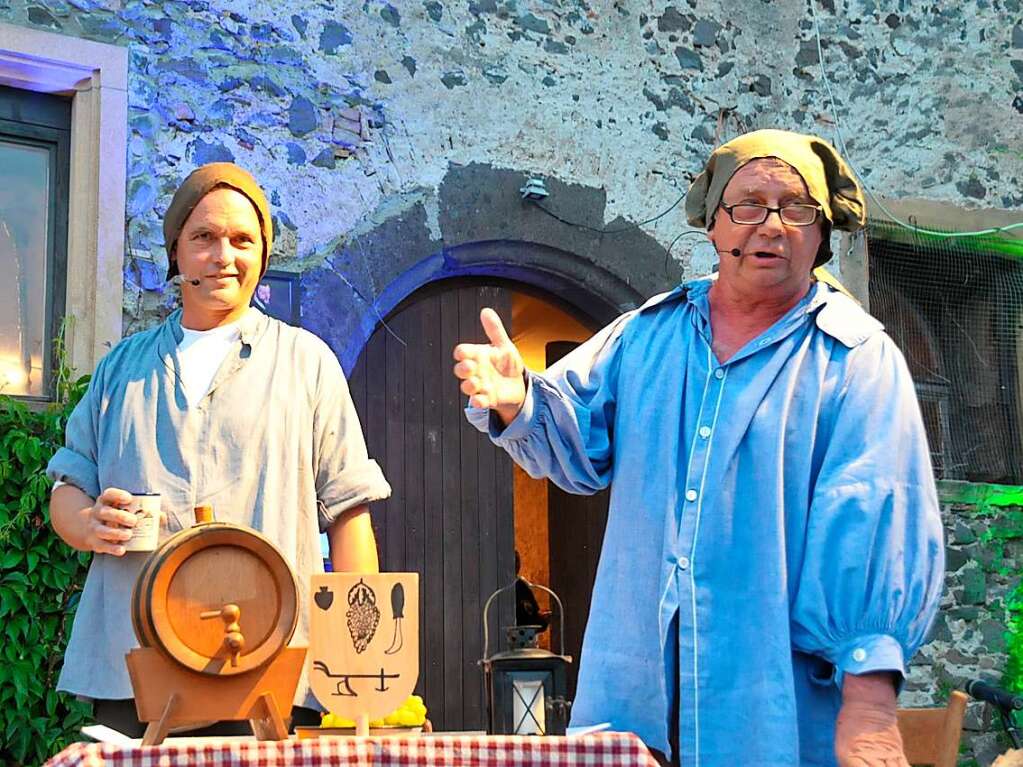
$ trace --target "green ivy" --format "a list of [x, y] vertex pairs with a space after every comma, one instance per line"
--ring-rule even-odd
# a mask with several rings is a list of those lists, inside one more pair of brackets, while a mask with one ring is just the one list
[[77, 730], [90, 718], [89, 705], [55, 689], [72, 620], [91, 555], [72, 550], [51, 531], [48, 506], [50, 483], [44, 472], [49, 459], [63, 443], [66, 420], [86, 389], [87, 376], [73, 381], [61, 341], [57, 341], [56, 400], [43, 410], [33, 410], [9, 396], [0, 396], [0, 640], [0, 764], [16, 767], [41, 764], [55, 753], [80, 737]]
[[1004, 674], [1002, 680], [1002, 685], [1007, 689], [1016, 693], [1023, 693], [1023, 589], [1018, 585], [1008, 598], [1007, 605], [1008, 620], [1006, 636], [1006, 646], [1007, 660]]
[[[1005, 689], [1018, 694], [1023, 694], [1023, 582], [1020, 583], [1007, 598], [1006, 607], [1007, 616], [1006, 647], [1007, 660], [1001, 684]], [[1023, 723], [1017, 712], [1013, 712], [1013, 717], [1018, 727]]]
[[[1006, 631], [1004, 635], [1006, 642], [1006, 663], [1000, 685], [1007, 690], [1018, 694], [1023, 692], [1023, 580], [1006, 596], [1005, 609], [1007, 617]], [[1023, 509], [1015, 507], [1007, 510], [998, 523], [992, 526], [985, 540], [1017, 540], [1023, 536]], [[1017, 712], [1011, 713], [1017, 725], [1023, 724]], [[1002, 567], [999, 571], [1003, 574], [1010, 575], [1008, 568]]]

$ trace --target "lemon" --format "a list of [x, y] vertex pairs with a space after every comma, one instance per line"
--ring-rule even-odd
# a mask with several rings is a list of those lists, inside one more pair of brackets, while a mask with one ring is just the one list
[[354, 721], [346, 719], [330, 712], [328, 712], [323, 715], [321, 722], [321, 726], [327, 728], [350, 728], [355, 726]]
[[414, 726], [422, 724], [418, 717], [414, 712], [408, 711], [401, 711], [397, 716], [399, 724], [403, 726]]
[[[419, 695], [411, 695], [395, 710], [382, 719], [374, 719], [369, 722], [369, 726], [373, 727], [392, 726], [403, 726], [407, 727], [420, 726], [425, 723], [427, 708]], [[354, 728], [356, 725], [354, 721], [344, 718], [332, 713], [328, 712], [322, 715], [321, 727], [346, 728]]]

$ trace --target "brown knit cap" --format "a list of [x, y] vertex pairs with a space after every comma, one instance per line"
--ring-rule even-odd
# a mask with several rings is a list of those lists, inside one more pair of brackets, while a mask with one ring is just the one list
[[272, 223], [269, 204], [262, 190], [252, 175], [237, 165], [227, 162], [217, 162], [203, 165], [192, 172], [178, 188], [164, 217], [163, 228], [166, 249], [168, 254], [168, 281], [179, 273], [174, 251], [177, 240], [188, 217], [202, 198], [217, 187], [229, 187], [244, 195], [253, 205], [259, 217], [263, 239], [263, 250], [261, 276], [266, 271], [273, 238]]

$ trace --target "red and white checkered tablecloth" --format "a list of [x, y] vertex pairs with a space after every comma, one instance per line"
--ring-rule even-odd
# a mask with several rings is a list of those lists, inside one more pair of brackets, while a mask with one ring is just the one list
[[181, 765], [202, 767], [657, 767], [657, 763], [636, 735], [629, 733], [604, 732], [577, 737], [480, 736], [439, 735], [407, 738], [370, 738], [336, 737], [286, 741], [224, 740], [219, 742], [190, 745], [172, 741], [156, 747], [127, 747], [96, 743], [76, 743], [50, 759], [44, 767], [174, 767]]

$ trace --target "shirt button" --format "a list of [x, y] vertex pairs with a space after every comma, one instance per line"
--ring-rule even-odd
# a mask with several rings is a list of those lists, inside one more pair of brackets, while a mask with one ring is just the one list
[[694, 489], [690, 489], [686, 491], [685, 496], [686, 500], [691, 502], [696, 500], [698, 496], [698, 492]]
[[707, 426], [700, 427], [698, 432], [700, 437], [705, 439], [709, 437], [711, 433], [711, 429]]
[[681, 570], [686, 570], [689, 568], [690, 562], [688, 558], [684, 556], [680, 556], [678, 559], [678, 568]]
[[862, 662], [866, 659], [867, 655], [866, 651], [862, 648], [856, 648], [852, 655], [854, 661], [858, 662]]
[[714, 376], [718, 379], [722, 379], [724, 376], [724, 372], [722, 368], [717, 368], [714, 372]]

